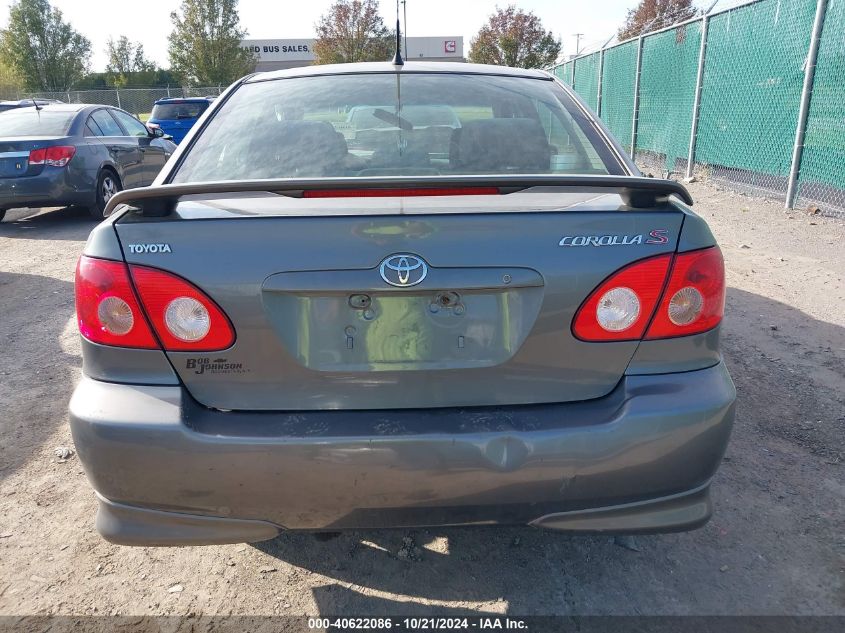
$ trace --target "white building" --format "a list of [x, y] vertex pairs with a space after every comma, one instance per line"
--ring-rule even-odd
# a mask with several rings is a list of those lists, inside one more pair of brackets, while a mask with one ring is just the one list
[[[250, 39], [242, 41], [242, 46], [258, 54], [257, 72], [290, 68], [312, 64], [315, 58], [313, 51], [314, 39]], [[465, 62], [463, 51], [463, 36], [437, 36], [435, 37], [407, 37], [407, 52], [404, 48], [405, 43], [403, 38], [403, 54], [407, 60], [448, 61]]]

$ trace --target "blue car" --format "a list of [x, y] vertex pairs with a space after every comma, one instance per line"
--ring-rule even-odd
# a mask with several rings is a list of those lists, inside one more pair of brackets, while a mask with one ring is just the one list
[[173, 142], [177, 144], [181, 142], [192, 127], [213, 101], [212, 97], [202, 97], [198, 98], [168, 98], [157, 100], [154, 105], [151, 115], [147, 123], [152, 127], [159, 127], [167, 135], [171, 136]]
[[104, 105], [50, 103], [43, 105], [19, 107], [0, 113], [0, 221], [8, 209], [22, 207], [32, 208], [76, 205], [88, 208], [94, 218], [103, 219], [106, 205], [111, 197], [121, 190], [150, 185], [176, 148], [159, 129], [150, 129], [128, 112]]

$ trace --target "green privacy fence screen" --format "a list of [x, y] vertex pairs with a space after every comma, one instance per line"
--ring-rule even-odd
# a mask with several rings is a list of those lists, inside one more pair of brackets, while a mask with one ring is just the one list
[[803, 66], [808, 50], [816, 6], [815, 2], [804, 0], [777, 0], [757, 3], [712, 17], [709, 25], [695, 160], [718, 169], [733, 169], [734, 177], [745, 184], [775, 191], [781, 190], [789, 172], [804, 76]]
[[653, 162], [658, 169], [660, 160], [666, 172], [679, 170], [678, 160], [687, 160], [694, 100], [697, 68], [701, 42], [701, 24], [696, 22], [643, 38], [642, 63], [640, 85], [640, 103], [637, 134], [637, 154], [643, 162]]
[[804, 204], [835, 199], [845, 208], [845, 199], [843, 195], [845, 172], [845, 0], [835, 0], [828, 3], [819, 49], [799, 180], [799, 202]]
[[575, 77], [573, 86], [590, 108], [596, 109], [598, 92], [598, 80], [599, 60], [600, 54], [597, 52], [574, 60], [575, 68], [574, 73]]
[[[704, 16], [571, 60], [554, 68], [554, 73], [573, 88], [601, 118], [629, 153], [635, 138], [634, 157], [643, 169], [656, 174], [701, 175], [741, 189], [787, 199], [787, 204], [816, 205], [833, 214], [845, 216], [845, 0], [755, 0], [738, 7]], [[806, 124], [802, 128], [801, 103], [806, 103]], [[803, 143], [796, 149], [797, 132], [804, 130]], [[812, 56], [814, 38], [818, 38], [817, 57]], [[640, 75], [637, 81], [638, 51], [640, 56]]]
[[602, 91], [601, 116], [613, 134], [630, 154], [633, 122], [632, 105], [634, 97], [636, 68], [638, 49], [638, 41], [632, 41], [605, 51], [602, 78]]

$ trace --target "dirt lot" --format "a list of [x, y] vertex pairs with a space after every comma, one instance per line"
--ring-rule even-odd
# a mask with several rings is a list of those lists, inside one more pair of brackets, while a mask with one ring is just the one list
[[[638, 538], [629, 549], [609, 538], [570, 537], [523, 528], [353, 532], [323, 543], [308, 535], [287, 535], [265, 544], [173, 549], [136, 549], [108, 545], [93, 530], [95, 499], [76, 456], [62, 462], [54, 456], [55, 447], [72, 445], [65, 412], [81, 363], [73, 312], [72, 280], [74, 264], [92, 224], [81, 210], [10, 211], [0, 231], [0, 614], [407, 614], [473, 611], [518, 614], [845, 614], [845, 290], [845, 222], [784, 210], [779, 205], [695, 183], [696, 208], [712, 225], [726, 256], [729, 289], [723, 348], [739, 393], [737, 422], [733, 440], [714, 486], [716, 516], [706, 527], [692, 533]], [[420, 549], [420, 560], [404, 560], [398, 553], [409, 542]]]

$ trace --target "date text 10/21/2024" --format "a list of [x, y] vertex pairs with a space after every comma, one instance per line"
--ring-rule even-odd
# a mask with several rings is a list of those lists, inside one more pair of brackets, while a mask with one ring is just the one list
[[435, 617], [377, 618], [358, 617], [348, 618], [308, 618], [308, 628], [316, 630], [350, 630], [354, 629], [373, 630], [522, 630], [528, 630], [528, 624], [524, 619], [507, 617], [491, 616], [477, 617]]

